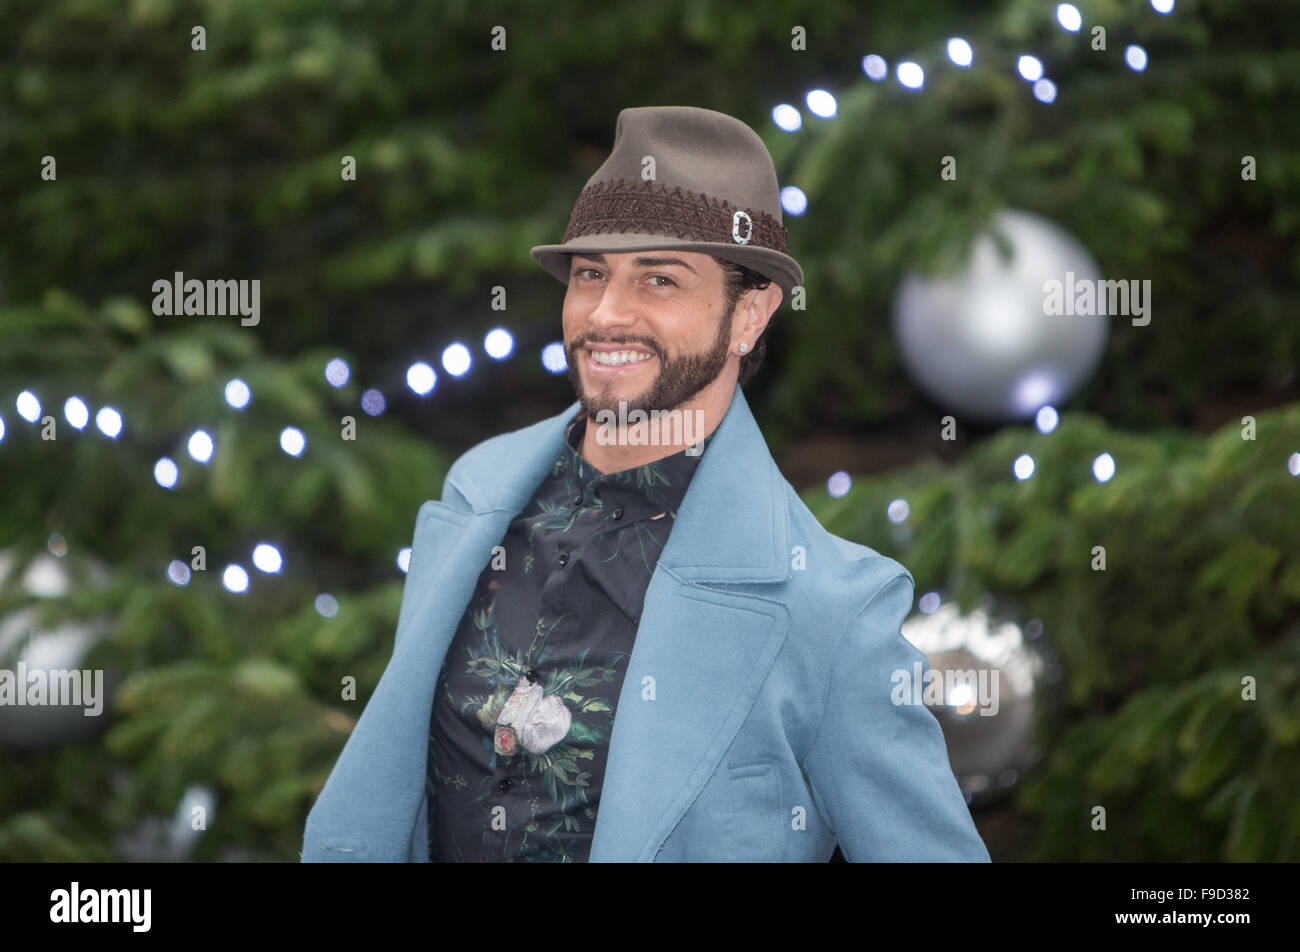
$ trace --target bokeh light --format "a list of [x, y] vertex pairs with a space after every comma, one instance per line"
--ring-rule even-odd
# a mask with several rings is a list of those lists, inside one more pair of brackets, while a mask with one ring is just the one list
[[283, 429], [279, 440], [281, 448], [286, 454], [295, 457], [300, 457], [306, 446], [305, 435], [298, 428], [290, 426]]
[[214, 451], [214, 444], [210, 435], [205, 430], [197, 430], [189, 438], [187, 442], [187, 451], [193, 460], [202, 464], [209, 463]]
[[514, 337], [508, 330], [499, 327], [491, 330], [484, 337], [484, 351], [492, 359], [501, 360], [507, 357], [512, 353], [514, 346]]
[[451, 375], [455, 377], [461, 376], [469, 370], [472, 362], [472, 355], [468, 348], [460, 343], [453, 343], [444, 349], [441, 359], [444, 369]]
[[418, 395], [424, 396], [433, 390], [436, 384], [437, 375], [433, 368], [427, 363], [422, 361], [411, 365], [407, 370], [406, 379], [408, 387]]
[[1107, 482], [1114, 476], [1116, 469], [1115, 461], [1110, 453], [1102, 453], [1093, 462], [1092, 470], [1095, 478], [1100, 482]]
[[224, 389], [225, 400], [233, 409], [244, 409], [251, 400], [251, 390], [243, 380], [236, 378], [227, 382]]
[[567, 369], [567, 360], [563, 344], [559, 342], [551, 342], [543, 347], [541, 353], [541, 361], [544, 368], [552, 374], [564, 373]]
[[252, 557], [254, 565], [262, 572], [271, 574], [280, 572], [283, 563], [281, 554], [275, 546], [268, 543], [260, 543], [254, 549]]
[[224, 569], [222, 575], [222, 583], [225, 588], [233, 593], [241, 593], [246, 592], [249, 586], [249, 577], [246, 570], [238, 564], [231, 564]]
[[813, 89], [805, 97], [807, 107], [813, 114], [826, 119], [834, 117], [837, 111], [837, 103], [834, 96], [825, 89]]
[[325, 378], [331, 385], [337, 388], [344, 387], [350, 378], [350, 368], [346, 361], [341, 358], [334, 358], [328, 362], [325, 368]]
[[106, 436], [115, 439], [121, 434], [123, 421], [121, 415], [112, 407], [106, 406], [97, 411], [95, 419], [97, 428]]
[[178, 479], [178, 469], [174, 461], [166, 456], [156, 462], [154, 468], [154, 477], [159, 486], [170, 489], [175, 487]]
[[78, 397], [72, 396], [64, 403], [64, 415], [70, 425], [79, 430], [83, 429], [89, 421], [89, 411], [86, 404]]

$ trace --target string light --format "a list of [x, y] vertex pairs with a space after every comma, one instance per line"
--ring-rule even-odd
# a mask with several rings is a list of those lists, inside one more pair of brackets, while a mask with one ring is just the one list
[[1024, 54], [1019, 57], [1017, 61], [1017, 70], [1022, 77], [1027, 81], [1034, 82], [1042, 78], [1043, 72], [1043, 66], [1040, 60], [1036, 57], [1028, 54]]
[[424, 396], [433, 390], [436, 384], [437, 374], [428, 363], [422, 361], [413, 364], [407, 369], [406, 379], [408, 387], [419, 396]]
[[169, 564], [166, 571], [166, 576], [171, 582], [179, 587], [183, 587], [189, 584], [191, 577], [191, 572], [189, 566], [184, 562], [174, 558]]
[[852, 484], [851, 476], [846, 471], [837, 471], [828, 478], [827, 485], [827, 490], [830, 495], [835, 498], [840, 498], [847, 494]]
[[178, 469], [174, 461], [166, 456], [156, 461], [154, 468], [154, 477], [159, 486], [168, 489], [174, 488], [178, 479]]
[[306, 443], [305, 435], [297, 427], [285, 427], [280, 434], [280, 446], [285, 453], [294, 457], [299, 457], [305, 449]]
[[18, 414], [29, 422], [35, 423], [41, 415], [41, 404], [34, 394], [24, 389], [18, 396], [15, 403]]
[[805, 100], [808, 108], [813, 114], [825, 119], [833, 118], [837, 112], [837, 104], [834, 96], [829, 92], [823, 89], [814, 89], [806, 95]]
[[222, 583], [225, 588], [233, 593], [241, 594], [247, 591], [249, 586], [249, 577], [246, 570], [238, 564], [231, 564], [226, 567], [222, 574]]
[[882, 57], [874, 53], [863, 57], [862, 64], [863, 71], [869, 79], [878, 82], [885, 80], [888, 74], [888, 62]]
[[193, 460], [202, 464], [209, 463], [214, 450], [214, 444], [210, 435], [205, 430], [196, 430], [187, 441], [187, 451]]
[[268, 574], [280, 573], [283, 562], [281, 554], [276, 547], [268, 543], [260, 543], [254, 548], [252, 559], [255, 566], [261, 571]]
[[105, 435], [112, 439], [116, 439], [122, 430], [122, 416], [113, 408], [105, 405], [97, 413], [95, 418], [97, 428]]
[[1058, 5], [1056, 12], [1058, 23], [1066, 30], [1072, 32], [1078, 32], [1082, 25], [1082, 17], [1077, 7], [1069, 3], [1063, 3]]
[[924, 81], [924, 71], [919, 64], [909, 61], [905, 61], [898, 64], [896, 68], [896, 75], [900, 83], [904, 86], [911, 89], [919, 89], [923, 87]]
[[472, 359], [469, 349], [460, 343], [453, 343], [444, 349], [441, 360], [444, 368], [448, 373], [455, 377], [463, 376], [470, 368]]
[[243, 380], [236, 378], [227, 382], [224, 389], [224, 395], [227, 403], [234, 409], [241, 410], [247, 406], [251, 398], [251, 390]]
[[783, 211], [796, 217], [805, 213], [808, 204], [806, 194], [800, 189], [794, 186], [785, 186], [780, 193], [780, 199]]
[[[260, 543], [253, 549], [252, 562], [263, 573], [278, 574], [283, 568], [283, 558], [278, 548], [270, 543]], [[186, 450], [197, 463], [208, 464], [216, 447], [211, 434], [199, 428], [186, 439]], [[485, 350], [495, 359], [503, 359], [513, 351], [514, 338], [506, 328], [494, 328], [484, 340]], [[115, 440], [123, 430], [122, 415], [112, 406], [102, 406], [95, 415], [96, 426], [106, 436]], [[155, 460], [152, 476], [161, 488], [174, 490], [179, 480], [179, 467], [169, 456]], [[228, 405], [237, 410], [246, 408], [251, 399], [251, 390], [244, 380], [233, 378], [224, 385], [223, 394]], [[436, 374], [427, 363], [419, 362], [408, 370], [408, 382], [416, 392], [428, 393], [436, 383]], [[79, 430], [89, 425], [90, 412], [84, 400], [74, 395], [64, 402], [64, 414], [70, 425]], [[235, 594], [247, 592], [249, 584], [248, 572], [240, 565], [233, 562], [222, 571], [222, 585]], [[444, 365], [454, 374], [464, 374], [472, 361], [468, 349], [458, 343], [448, 347], [443, 355]], [[40, 419], [42, 409], [39, 399], [29, 390], [24, 390], [16, 397], [15, 406], [20, 416], [33, 424]], [[350, 367], [343, 358], [333, 358], [324, 368], [325, 379], [335, 388], [344, 386], [351, 377]], [[298, 456], [305, 450], [306, 438], [297, 427], [285, 427], [280, 436], [281, 449], [289, 455]], [[166, 579], [179, 587], [188, 586], [192, 577], [190, 567], [180, 559], [172, 559], [164, 571]], [[363, 409], [373, 417], [382, 413], [387, 405], [380, 390], [371, 388], [364, 392], [361, 399]], [[323, 593], [316, 597], [315, 608], [324, 617], [332, 617], [338, 613], [338, 601], [331, 595]], [[60, 556], [66, 552], [66, 544], [56, 532], [50, 538], [50, 550]], [[411, 551], [408, 547], [398, 553], [398, 566], [404, 572], [408, 571]], [[6, 425], [0, 416], [0, 442], [6, 437]], [[56, 540], [64, 547], [56, 552]]]
[[[1041, 60], [1029, 54], [1022, 54], [1017, 61], [1017, 71], [1025, 80], [1034, 84], [1033, 93], [1038, 100], [1045, 103], [1054, 103], [1058, 91], [1054, 82], [1044, 79], [1044, 69]], [[966, 38], [952, 37], [946, 43], [948, 59], [958, 68], [967, 68], [973, 63], [973, 50]], [[916, 62], [904, 61], [897, 65], [895, 72], [900, 84], [910, 89], [921, 89], [924, 84], [924, 70]], [[773, 107], [772, 120], [785, 132], [797, 132], [802, 126], [800, 114], [793, 106], [784, 103]], [[1065, 31], [1078, 32], [1082, 27], [1083, 19], [1078, 7], [1071, 3], [1059, 3], [1055, 9], [1056, 20]], [[861, 65], [864, 74], [873, 81], [880, 82], [888, 77], [888, 61], [878, 54], [873, 53], [862, 56]], [[1131, 45], [1125, 51], [1126, 64], [1135, 71], [1143, 71], [1147, 63], [1147, 53], [1141, 46]], [[1170, 13], [1175, 5], [1175, 0], [1150, 0], [1152, 9], [1162, 15]], [[813, 96], [831, 96], [822, 89], [808, 93], [810, 109], [826, 118], [835, 113], [814, 109]]]
[[772, 111], [772, 118], [777, 127], [786, 132], [797, 132], [802, 126], [802, 117], [798, 109], [791, 105], [782, 103], [774, 107]]
[[347, 384], [350, 377], [350, 368], [346, 361], [341, 358], [334, 358], [327, 363], [324, 373], [327, 381], [336, 388], [340, 388]]
[[498, 327], [489, 331], [484, 339], [484, 349], [488, 356], [496, 360], [503, 360], [513, 352], [514, 344], [514, 339], [508, 330]]
[[89, 420], [89, 412], [87, 406], [79, 397], [73, 396], [64, 403], [64, 415], [67, 420], [75, 429], [80, 430], [86, 426]]
[[1093, 462], [1092, 469], [1094, 476], [1098, 482], [1106, 482], [1110, 480], [1115, 473], [1116, 467], [1113, 457], [1108, 453], [1102, 453]]
[[1037, 427], [1041, 433], [1046, 434], [1050, 433], [1057, 427], [1059, 420], [1059, 415], [1056, 409], [1050, 405], [1046, 405], [1039, 410], [1036, 415], [1036, 423]]
[[541, 352], [541, 361], [545, 369], [552, 374], [557, 374], [565, 372], [567, 368], [567, 360], [564, 347], [561, 342], [551, 342], [544, 346]]

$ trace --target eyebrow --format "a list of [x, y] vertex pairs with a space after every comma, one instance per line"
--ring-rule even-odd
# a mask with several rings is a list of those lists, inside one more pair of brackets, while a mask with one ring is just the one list
[[[682, 266], [693, 272], [698, 274], [696, 269], [681, 259], [670, 257], [652, 257], [642, 256], [633, 259], [633, 267], [660, 267], [673, 265]], [[580, 258], [602, 264], [607, 264], [604, 254], [596, 253], [587, 254], [575, 253], [571, 256], [575, 261]]]

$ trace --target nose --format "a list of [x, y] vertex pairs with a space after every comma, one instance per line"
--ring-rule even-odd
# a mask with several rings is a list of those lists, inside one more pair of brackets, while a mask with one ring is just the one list
[[612, 277], [606, 282], [596, 306], [588, 313], [588, 321], [592, 330], [604, 333], [628, 327], [635, 323], [636, 319], [634, 311], [633, 293], [620, 281]]

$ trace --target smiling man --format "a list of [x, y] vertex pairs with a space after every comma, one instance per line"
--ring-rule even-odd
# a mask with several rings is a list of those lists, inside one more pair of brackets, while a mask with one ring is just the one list
[[[633, 410], [647, 414], [676, 412], [683, 422], [680, 440], [666, 445], [682, 447], [690, 421], [699, 421], [689, 432], [703, 436], [712, 432], [727, 412], [739, 378], [740, 359], [760, 336], [783, 295], [780, 289], [750, 270], [699, 252], [572, 254], [569, 288], [565, 298], [563, 324], [568, 356], [568, 376], [590, 420], [626, 419]], [[626, 426], [599, 439], [600, 427], [585, 429], [581, 455], [599, 470], [616, 473], [664, 457], [663, 443], [633, 442]], [[742, 282], [766, 287], [741, 292]]]
[[[786, 248], [774, 165], [758, 134], [734, 117], [695, 107], [641, 107], [620, 112], [612, 153], [579, 194], [562, 244], [533, 248], [534, 259], [567, 286], [562, 321], [569, 376], [578, 400], [560, 414], [483, 442], [460, 457], [447, 473], [441, 500], [424, 503], [417, 522], [392, 658], [307, 820], [304, 861], [826, 861], [838, 843], [849, 860], [989, 860], [950, 767], [939, 724], [925, 706], [893, 703], [895, 674], [925, 660], [899, 633], [912, 604], [913, 578], [898, 562], [826, 532], [780, 475], [740, 389], [760, 365], [768, 320], [804, 277]], [[640, 417], [658, 414], [685, 416], [699, 426], [641, 429]]]

